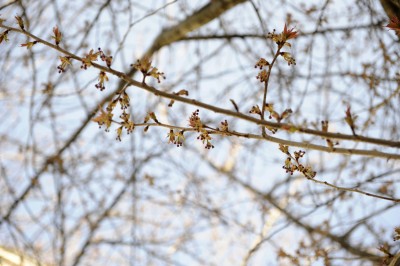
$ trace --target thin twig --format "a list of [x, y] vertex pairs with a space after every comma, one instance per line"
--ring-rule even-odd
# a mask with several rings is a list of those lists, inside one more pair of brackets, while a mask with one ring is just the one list
[[[274, 64], [279, 55], [282, 46], [278, 46], [278, 48], [271, 63], [271, 64], [268, 65], [268, 70], [266, 79], [264, 82], [264, 90], [261, 115], [261, 120], [265, 120], [264, 116], [265, 114], [266, 105], [266, 101], [268, 89], [270, 75]], [[263, 136], [265, 136], [267, 135], [265, 129], [265, 127], [262, 127], [262, 132]]]
[[359, 189], [355, 188], [349, 188], [337, 186], [326, 181], [316, 180], [318, 179], [312, 178], [306, 178], [316, 183], [325, 185], [341, 191], [355, 192], [358, 193], [368, 196], [377, 198], [390, 201], [396, 202], [400, 202], [400, 199], [393, 198], [379, 195], [363, 191]]

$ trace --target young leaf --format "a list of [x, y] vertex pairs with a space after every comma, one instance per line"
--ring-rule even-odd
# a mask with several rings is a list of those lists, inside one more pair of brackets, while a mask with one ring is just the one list
[[38, 41], [32, 41], [34, 42], [30, 42], [23, 44], [19, 45], [22, 47], [27, 47], [25, 48], [29, 49], [34, 45], [38, 43]]
[[346, 115], [345, 120], [348, 125], [349, 125], [354, 136], [356, 136], [355, 129], [355, 125], [354, 120], [355, 122], [355, 118], [351, 113], [351, 108], [349, 104], [345, 113]]
[[21, 17], [19, 16], [15, 16], [16, 19], [18, 24], [22, 31], [23, 29], [24, 31], [24, 23]]
[[58, 28], [58, 26], [55, 26], [53, 29], [54, 36], [51, 37], [55, 40], [56, 45], [58, 46], [61, 41], [62, 37], [62, 35]]
[[9, 41], [8, 36], [8, 34], [10, 30], [8, 30], [4, 31], [4, 32], [0, 34], [0, 45], [3, 41], [7, 42]]

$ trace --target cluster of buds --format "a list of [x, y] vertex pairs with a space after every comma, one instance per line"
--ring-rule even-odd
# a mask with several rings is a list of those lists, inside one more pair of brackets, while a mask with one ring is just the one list
[[315, 177], [316, 176], [316, 172], [312, 170], [311, 166], [304, 166], [300, 161], [301, 158], [305, 155], [305, 151], [300, 150], [293, 153], [293, 156], [290, 152], [288, 146], [281, 144], [279, 144], [279, 148], [283, 153], [287, 155], [284, 165], [282, 168], [286, 170], [286, 173], [290, 173], [290, 175], [293, 175], [295, 171], [297, 171], [301, 173], [307, 178], [311, 179]]
[[273, 104], [271, 103], [266, 103], [265, 108], [266, 106], [266, 110], [270, 113], [269, 118], [270, 119], [274, 118], [278, 123], [282, 122], [280, 121], [290, 116], [293, 112], [290, 108], [289, 108], [285, 110], [280, 114], [274, 110]]
[[106, 131], [108, 132], [112, 122], [112, 119], [113, 115], [111, 111], [108, 111], [110, 110], [104, 111], [100, 106], [99, 108], [100, 114], [96, 117], [92, 119], [92, 121], [98, 123], [100, 129], [104, 124], [106, 127]]
[[261, 110], [258, 105], [254, 105], [256, 106], [253, 106], [249, 112], [249, 113], [253, 114], [257, 114], [261, 116], [262, 113]]
[[130, 100], [129, 96], [124, 89], [122, 92], [118, 93], [118, 96], [116, 100], [118, 101], [122, 110], [126, 110], [130, 105]]
[[265, 70], [261, 70], [256, 77], [261, 83], [265, 82], [267, 81], [269, 77], [269, 73], [268, 71], [264, 69]]
[[176, 147], [181, 147], [183, 144], [184, 138], [185, 140], [183, 133], [184, 135], [184, 130], [178, 131], [176, 134], [173, 129], [171, 129], [167, 136], [169, 140], [168, 143], [172, 143], [176, 145], [178, 146]]
[[128, 134], [132, 133], [135, 127], [135, 124], [130, 119], [130, 114], [126, 113], [126, 112], [124, 109], [120, 117], [122, 121], [120, 123], [121, 126], [116, 129], [117, 135], [117, 140], [121, 141], [122, 132], [124, 128], [126, 129], [127, 133]]
[[284, 25], [284, 29], [281, 34], [277, 34], [275, 29], [274, 28], [273, 32], [269, 33], [267, 37], [271, 38], [278, 46], [280, 48], [282, 48], [284, 46], [292, 47], [291, 46], [291, 44], [287, 42], [288, 40], [296, 38], [298, 36], [298, 32], [293, 29], [295, 28], [288, 29], [286, 24]]
[[209, 133], [205, 128], [204, 130], [204, 126], [199, 116], [199, 111], [197, 108], [197, 110], [193, 112], [189, 119], [189, 126], [193, 128], [198, 132], [201, 134], [196, 138], [203, 142], [203, 144], [207, 144], [205, 146], [206, 149], [209, 149], [214, 148], [214, 144], [213, 146], [210, 141], [212, 139]]
[[270, 64], [266, 59], [262, 58], [260, 58], [256, 63], [254, 67], [257, 68], [258, 68], [261, 70], [256, 77], [256, 78], [260, 80], [260, 82], [265, 82], [268, 80], [269, 74], [270, 69], [266, 70], [265, 69], [263, 70], [264, 67], [266, 67], [270, 66]]
[[205, 143], [205, 148], [208, 149], [214, 148], [214, 144], [213, 146], [210, 141], [211, 141], [212, 138], [211, 137], [208, 131], [204, 129], [202, 129], [199, 136], [196, 138], [202, 141], [203, 143], [204, 145]]
[[292, 65], [296, 65], [296, 61], [295, 60], [292, 56], [291, 53], [287, 52], [280, 52], [279, 54], [283, 57], [286, 62], [287, 60], [287, 62], [289, 66]]
[[122, 91], [117, 93], [117, 97], [115, 99], [111, 100], [107, 107], [107, 110], [111, 112], [112, 112], [115, 107], [116, 107], [117, 103], [119, 103], [122, 111], [126, 110], [130, 105], [130, 99], [128, 95], [125, 90]]
[[260, 58], [259, 61], [258, 60], [255, 66], [253, 67], [257, 68], [261, 69], [259, 70], [264, 69], [262, 68], [270, 65], [268, 61], [266, 59], [262, 58]]
[[151, 61], [149, 57], [143, 57], [142, 59], [138, 60], [137, 61], [135, 64], [131, 64], [131, 67], [133, 67], [139, 71], [143, 74], [143, 83], [144, 83], [147, 76], [150, 76], [156, 79], [157, 79], [158, 83], [162, 82], [161, 81], [161, 78], [166, 79], [164, 72], [160, 72], [159, 73], [158, 68], [151, 66]]
[[189, 126], [195, 129], [199, 132], [203, 127], [203, 125], [199, 116], [199, 111], [197, 108], [197, 110], [193, 112], [189, 119]]
[[[261, 71], [257, 74], [256, 78], [260, 80], [260, 82], [268, 82], [268, 80], [273, 63], [274, 63], [277, 55], [281, 56], [287, 61], [288, 65], [295, 65], [296, 62], [291, 53], [287, 52], [282, 52], [281, 50], [284, 46], [291, 47], [291, 44], [287, 41], [295, 38], [298, 36], [298, 32], [294, 30], [294, 28], [289, 29], [285, 23], [282, 33], [277, 34], [275, 28], [272, 32], [268, 33], [267, 37], [272, 39], [278, 46], [277, 54], [271, 64], [266, 60], [264, 58], [260, 58], [258, 62], [256, 63], [255, 68], [259, 68]], [[267, 70], [262, 70], [265, 66], [270, 68]]]
[[228, 125], [229, 127], [227, 120], [225, 120], [221, 122], [221, 126], [219, 130], [223, 132], [228, 132], [229, 130]]
[[98, 50], [100, 57], [101, 60], [106, 63], [107, 67], [110, 68], [112, 63], [113, 58], [112, 56], [108, 56], [104, 53], [100, 47], [99, 46]]
[[82, 58], [82, 62], [81, 69], [87, 70], [86, 69], [91, 66], [93, 61], [97, 61], [100, 54], [100, 52], [94, 52], [94, 51], [92, 48], [89, 53], [84, 56], [86, 57]]
[[104, 71], [100, 71], [98, 81], [99, 81], [95, 86], [98, 90], [99, 88], [101, 92], [102, 91], [105, 89], [104, 83], [109, 80], [108, 77]]
[[61, 63], [61, 64], [57, 66], [58, 72], [58, 73], [62, 73], [66, 71], [66, 68], [67, 66], [72, 64], [70, 60], [72, 58], [68, 56], [59, 56]]
[[[119, 102], [122, 112], [122, 114], [118, 117], [123, 121], [117, 122], [113, 121], [121, 126], [116, 129], [117, 135], [116, 140], [121, 141], [121, 137], [124, 129], [126, 130], [128, 134], [132, 133], [135, 128], [135, 124], [130, 118], [130, 114], [126, 112], [126, 111], [130, 104], [130, 100], [128, 95], [125, 90], [117, 93], [118, 96], [110, 101], [106, 108], [106, 111], [101, 110], [100, 115], [92, 120], [93, 121], [99, 123], [99, 127], [104, 124], [107, 126], [106, 131], [109, 131], [109, 128], [112, 122], [113, 110]], [[104, 75], [100, 74], [100, 75], [104, 80], [99, 79], [100, 83], [95, 86], [103, 91], [104, 87], [103, 83], [106, 77], [103, 71]]]

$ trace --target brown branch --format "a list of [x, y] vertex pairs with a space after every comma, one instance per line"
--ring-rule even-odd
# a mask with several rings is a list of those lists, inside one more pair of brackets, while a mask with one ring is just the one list
[[[221, 34], [199, 35], [195, 35], [184, 37], [177, 41], [192, 41], [205, 40], [209, 40], [228, 39], [226, 40], [235, 39], [242, 39], [249, 38], [262, 39], [266, 40], [266, 35], [257, 33], [233, 33], [229, 34]], [[357, 30], [361, 30], [373, 28], [377, 28], [382, 27], [383, 21], [379, 21], [375, 23], [370, 23], [362, 25], [347, 27], [340, 27], [320, 29], [312, 31], [300, 32], [298, 38], [320, 34], [323, 34], [337, 32], [348, 32]]]
[[316, 183], [325, 185], [333, 188], [337, 190], [351, 192], [359, 193], [364, 195], [381, 199], [396, 202], [400, 202], [400, 199], [393, 198], [379, 195], [363, 191], [359, 189], [355, 188], [349, 188], [337, 186], [326, 181], [323, 181], [312, 178], [306, 178]]
[[187, 33], [191, 32], [199, 28], [220, 16], [225, 12], [230, 9], [239, 4], [246, 2], [248, 0], [220, 0], [218, 1], [211, 1], [206, 5], [181, 22], [174, 26], [168, 29], [163, 30], [163, 31], [155, 40], [150, 48], [146, 54], [148, 55], [153, 53], [161, 48], [179, 40], [185, 37]]
[[[356, 136], [347, 134], [326, 132], [302, 127], [298, 127], [290, 124], [272, 122], [263, 120], [234, 111], [222, 108], [192, 99], [183, 97], [178, 95], [162, 91], [146, 84], [133, 79], [127, 74], [92, 62], [92, 66], [98, 69], [116, 76], [133, 86], [141, 88], [157, 96], [181, 102], [203, 108], [212, 111], [216, 113], [223, 114], [241, 119], [246, 121], [276, 129], [286, 130], [292, 128], [297, 132], [300, 132], [325, 138], [358, 142], [362, 142], [396, 148], [400, 148], [400, 142], [357, 135]], [[82, 61], [82, 58], [72, 53], [42, 39], [26, 31], [4, 25], [0, 25], [0, 27], [13, 31], [22, 33], [66, 55], [75, 60]]]
[[400, 2], [397, 0], [380, 0], [382, 7], [388, 16], [389, 17], [395, 17], [399, 15], [400, 13]]
[[[227, 136], [234, 136], [243, 138], [261, 140], [268, 141], [289, 146], [302, 148], [310, 150], [316, 150], [324, 152], [340, 154], [349, 155], [356, 155], [373, 157], [397, 160], [400, 160], [400, 154], [387, 153], [374, 150], [353, 149], [341, 148], [336, 148], [332, 149], [328, 147], [305, 142], [300, 142], [292, 141], [270, 136], [266, 135], [266, 136], [235, 131], [221, 131], [215, 128], [209, 127], [211, 126], [204, 125], [205, 128], [209, 129], [209, 134]], [[159, 122], [160, 123], [141, 123], [135, 124], [135, 127], [161, 127], [178, 130], [186, 132], [199, 132], [194, 128], [171, 125]], [[121, 124], [120, 122], [114, 121], [114, 123]], [[398, 201], [396, 198], [394, 201]]]

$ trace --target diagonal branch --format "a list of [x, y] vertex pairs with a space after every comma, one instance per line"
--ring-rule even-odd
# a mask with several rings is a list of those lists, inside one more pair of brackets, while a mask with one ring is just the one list
[[[400, 148], [400, 142], [389, 140], [358, 135], [353, 135], [338, 133], [327, 132], [284, 123], [272, 122], [264, 120], [235, 111], [233, 111], [192, 99], [180, 96], [176, 94], [159, 90], [142, 82], [137, 81], [131, 78], [129, 74], [91, 62], [93, 67], [116, 76], [119, 78], [126, 84], [141, 88], [157, 96], [196, 106], [221, 114], [241, 119], [258, 125], [262, 125], [269, 128], [285, 130], [291, 132], [298, 132], [330, 139], [345, 140], [356, 142], [361, 142], [390, 147], [395, 148]], [[26, 31], [4, 25], [0, 25], [1, 27], [11, 31], [19, 32], [28, 36], [43, 44], [52, 48], [68, 56], [72, 59], [83, 62], [84, 59], [66, 50], [44, 40]], [[96, 110], [93, 110], [80, 128], [81, 130], [85, 127]], [[116, 92], [113, 92], [105, 98], [100, 105], [105, 104], [108, 100], [114, 96]], [[393, 154], [393, 156], [382, 156], [390, 159], [399, 159], [399, 154]], [[326, 151], [331, 151], [338, 150], [338, 148], [331, 148], [327, 147]], [[345, 149], [349, 151], [345, 154], [352, 154], [351, 150]], [[312, 148], [312, 144], [306, 144], [311, 148]], [[265, 138], [269, 138], [269, 136], [265, 136]]]
[[[163, 46], [168, 45], [184, 37], [189, 32], [197, 29], [223, 14], [225, 12], [237, 5], [246, 1], [247, 0], [222, 0], [218, 1], [212, 1], [180, 22], [175, 26], [169, 29], [164, 30], [155, 40], [150, 49], [146, 52], [146, 56], [150, 56], [163, 47]], [[90, 122], [93, 114], [97, 111], [97, 106], [106, 104], [124, 84], [122, 84], [104, 98], [100, 103], [95, 105], [96, 107], [91, 110], [85, 120], [81, 124], [70, 136], [66, 141], [62, 148], [55, 152], [50, 158], [60, 157], [67, 148], [75, 141]], [[41, 175], [45, 172], [47, 168], [52, 162], [52, 160], [46, 160], [35, 176], [31, 178], [31, 182], [16, 199], [7, 210], [0, 220], [0, 227], [4, 222], [9, 220], [12, 214], [22, 201], [26, 198], [29, 193], [36, 185]], [[67, 52], [56, 46], [43, 40], [40, 41], [40, 42], [59, 51], [69, 55], [76, 60], [81, 60], [80, 58]], [[25, 31], [18, 29], [5, 26], [0, 21], [0, 27], [1, 27], [25, 34], [39, 41], [39, 38]], [[136, 72], [133, 70], [127, 75], [123, 74], [127, 77], [131, 77]], [[120, 81], [124, 83], [127, 81]]]
[[214, 19], [221, 16], [225, 12], [230, 9], [239, 4], [246, 2], [248, 0], [220, 0], [218, 1], [211, 1], [206, 5], [179, 23], [177, 25], [165, 30], [154, 40], [153, 44], [147, 52], [147, 56], [148, 55], [152, 54], [161, 48], [177, 41], [185, 37], [188, 33], [193, 31], [199, 28], [208, 23]]
[[[91, 62], [91, 66], [105, 72], [109, 73], [118, 77], [126, 84], [141, 88], [157, 96], [196, 106], [221, 114], [236, 118], [259, 125], [265, 126], [269, 128], [285, 130], [291, 132], [298, 132], [330, 139], [345, 140], [356, 142], [361, 142], [390, 147], [395, 148], [400, 148], [400, 141], [395, 141], [358, 135], [352, 135], [339, 133], [335, 133], [312, 129], [285, 123], [272, 122], [264, 120], [235, 111], [230, 110], [196, 100], [180, 96], [176, 94], [162, 91], [145, 83], [137, 81], [131, 78], [129, 74]], [[84, 59], [66, 50], [44, 40], [26, 31], [4, 25], [0, 25], [1, 27], [11, 31], [19, 32], [28, 36], [43, 44], [52, 48], [78, 61], [83, 62]], [[85, 127], [96, 110], [93, 110], [80, 128], [81, 130]], [[118, 92], [118, 90], [109, 95], [102, 101], [100, 105], [104, 104]], [[400, 158], [398, 154], [393, 154], [393, 156], [379, 156], [391, 159], [398, 159]], [[350, 155], [352, 154], [351, 149], [342, 148], [343, 152]], [[326, 152], [337, 150], [340, 148], [332, 148], [326, 147]], [[312, 144], [305, 144], [310, 148], [312, 148]], [[267, 136], [263, 136], [267, 139], [274, 137]], [[360, 155], [369, 155], [360, 153]], [[348, 153], [344, 151], [348, 149]]]

